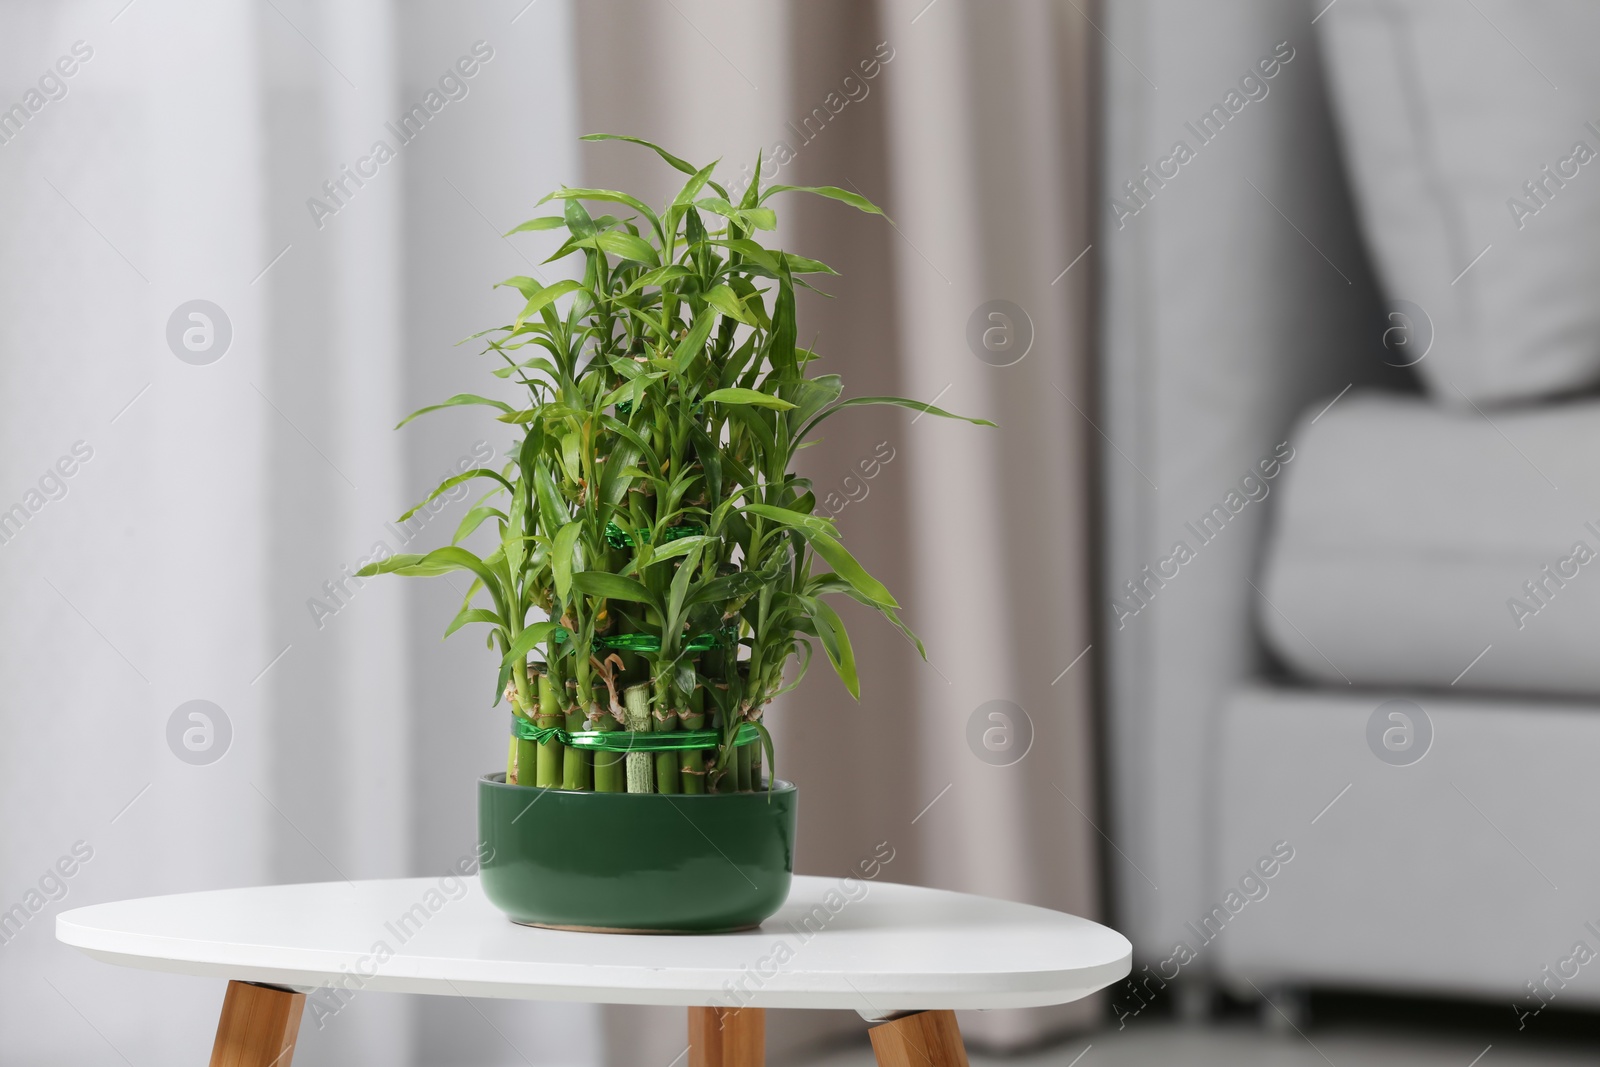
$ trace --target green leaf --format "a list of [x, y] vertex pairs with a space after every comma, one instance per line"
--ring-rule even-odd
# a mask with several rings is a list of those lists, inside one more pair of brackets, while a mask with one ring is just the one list
[[860, 700], [859, 678], [852, 644], [843, 621], [831, 606], [814, 598], [807, 598], [806, 604], [817, 627], [825, 652], [839, 677], [854, 698]]
[[504, 236], [510, 236], [517, 233], [532, 231], [541, 231], [559, 228], [566, 226], [566, 220], [559, 216], [545, 216], [531, 219], [519, 225], [507, 232]]
[[689, 535], [675, 539], [658, 549], [651, 548], [650, 564], [688, 554], [691, 550], [700, 549], [719, 540], [716, 538], [704, 535]]
[[451, 544], [458, 544], [469, 536], [485, 521], [491, 518], [497, 518], [502, 521], [509, 521], [507, 515], [499, 509], [488, 505], [481, 505], [471, 508], [463, 518], [451, 540]]
[[572, 575], [573, 586], [587, 595], [643, 604], [660, 610], [660, 604], [654, 595], [640, 582], [635, 579], [600, 571], [583, 571]]
[[795, 354], [796, 332], [796, 307], [792, 280], [785, 256], [780, 253], [778, 259], [778, 269], [779, 291], [772, 318], [771, 332], [767, 342], [767, 358], [779, 380], [792, 380], [800, 376]]
[[500, 608], [504, 606], [502, 595], [503, 588], [498, 575], [479, 557], [467, 550], [456, 546], [445, 546], [422, 555], [400, 554], [362, 568], [356, 575], [363, 577], [386, 573], [394, 573], [406, 576], [435, 576], [456, 570], [465, 570], [473, 573], [482, 580]]
[[751, 208], [739, 211], [738, 216], [739, 220], [746, 223], [749, 228], [768, 231], [775, 230], [777, 225], [776, 213], [772, 209], [766, 208]]
[[513, 665], [520, 659], [524, 659], [537, 645], [546, 640], [560, 627], [556, 622], [545, 621], [530, 625], [522, 630], [513, 642], [503, 658], [502, 664]]
[[611, 230], [597, 235], [592, 241], [598, 247], [617, 256], [653, 267], [659, 265], [659, 256], [655, 248], [648, 242], [641, 238], [620, 230]]
[[573, 521], [562, 527], [555, 538], [550, 560], [557, 593], [563, 603], [567, 602], [570, 596], [572, 583], [574, 548], [582, 531], [582, 521]]
[[675, 642], [682, 629], [682, 614], [688, 589], [698, 567], [703, 544], [696, 544], [691, 549], [688, 556], [678, 567], [670, 584], [667, 610], [664, 614], [663, 633], [664, 640], [663, 651], [665, 652], [667, 635], [672, 635], [671, 639]]
[[728, 404], [758, 406], [778, 410], [787, 410], [796, 406], [780, 397], [747, 388], [730, 387], [715, 390], [702, 397], [706, 401]]
[[796, 435], [798, 439], [803, 439], [822, 421], [838, 411], [852, 407], [874, 405], [897, 406], [944, 418], [956, 419], [980, 426], [997, 427], [995, 423], [988, 420], [958, 415], [923, 402], [895, 396], [866, 396], [852, 398], [839, 402], [824, 410], [814, 418]]
[[614, 190], [583, 188], [564, 188], [547, 195], [540, 203], [554, 199], [571, 200], [587, 200], [620, 203], [632, 208], [648, 219], [660, 239], [665, 240], [665, 235], [659, 218], [651, 208], [633, 196]]
[[720, 160], [707, 165], [694, 173], [675, 198], [672, 206], [679, 209], [689, 206], [704, 186]]
[[601, 141], [610, 140], [627, 142], [654, 150], [665, 161], [679, 171], [692, 175], [696, 173], [696, 168], [684, 160], [670, 153], [652, 142], [631, 136], [598, 133], [583, 135], [580, 139], [586, 141]]
[[487, 478], [497, 482], [508, 491], [515, 492], [514, 488], [510, 482], [498, 472], [485, 468], [475, 468], [446, 479], [442, 482], [420, 502], [400, 516], [397, 521], [404, 522], [439, 496], [457, 486], [477, 478]]
[[763, 203], [774, 194], [790, 191], [804, 192], [840, 201], [865, 212], [883, 215], [883, 211], [860, 194], [834, 186], [794, 186], [781, 184], [769, 187], [761, 196], [759, 202]]
[[505, 402], [472, 394], [463, 393], [456, 395], [441, 403], [427, 406], [414, 411], [399, 422], [394, 429], [399, 429], [411, 421], [424, 414], [452, 407], [474, 405], [490, 406], [506, 413], [514, 411], [513, 407]]
[[762, 517], [786, 526], [803, 528], [807, 530], [830, 535], [834, 533], [835, 528], [832, 522], [827, 519], [785, 508], [764, 504], [757, 503], [747, 505], [744, 509], [747, 513]]
[[749, 311], [732, 289], [725, 285], [717, 285], [703, 294], [708, 303], [730, 317], [747, 325], [753, 325], [754, 321]]
[[469, 623], [484, 623], [494, 626], [502, 626], [501, 617], [494, 612], [479, 608], [474, 608], [469, 605], [461, 609], [444, 633], [445, 638]]
[[679, 374], [686, 372], [693, 361], [703, 351], [710, 334], [715, 316], [714, 309], [708, 308], [697, 316], [692, 327], [676, 347], [673, 357], [674, 366]]
[[885, 586], [869, 574], [861, 564], [831, 535], [802, 526], [797, 526], [815, 551], [842, 577], [858, 592], [879, 608], [898, 608], [898, 604]]
[[509, 286], [519, 289], [528, 299], [527, 304], [515, 320], [514, 326], [519, 329], [526, 320], [564, 295], [584, 288], [581, 282], [566, 279], [545, 287], [533, 279], [522, 276], [518, 276], [499, 283], [496, 287]]

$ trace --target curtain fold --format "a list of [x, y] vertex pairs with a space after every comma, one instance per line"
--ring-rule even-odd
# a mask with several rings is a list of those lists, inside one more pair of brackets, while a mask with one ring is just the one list
[[[1035, 0], [999, 5], [960, 0], [738, 4], [724, 0], [602, 1], [578, 7], [581, 116], [586, 129], [646, 136], [695, 161], [723, 156], [734, 173], [763, 151], [768, 181], [850, 187], [885, 207], [894, 224], [797, 195], [780, 202], [784, 245], [840, 268], [827, 300], [802, 293], [801, 329], [852, 394], [899, 393], [1002, 424], [989, 430], [892, 409], [868, 409], [836, 417], [802, 463], [853, 552], [898, 595], [929, 653], [925, 664], [901, 636], [870, 613], [845, 605], [863, 677], [858, 707], [823, 664], [767, 718], [777, 737], [780, 771], [803, 789], [797, 871], [842, 877], [884, 844], [894, 856], [880, 877], [1018, 899], [1094, 917], [1100, 913], [1089, 612], [1090, 374], [1091, 238], [1093, 28], [1072, 4]], [[1095, 1001], [1042, 1011], [973, 1013], [961, 1022], [973, 1044], [1015, 1049], [1095, 1018]], [[631, 1009], [607, 1009], [609, 1063], [667, 1061], [681, 1049], [681, 1022]], [[665, 193], [678, 177], [645, 152], [606, 144], [584, 148], [585, 183]], [[769, 1052], [779, 1062], [807, 1045], [862, 1030], [852, 1013], [771, 1012]]]

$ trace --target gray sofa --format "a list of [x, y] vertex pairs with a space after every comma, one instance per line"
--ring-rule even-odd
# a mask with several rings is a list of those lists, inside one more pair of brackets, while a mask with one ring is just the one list
[[1135, 1014], [1165, 987], [1204, 991], [1219, 982], [1242, 997], [1319, 985], [1440, 993], [1506, 1004], [1529, 1026], [1544, 1006], [1583, 1006], [1600, 998], [1600, 851], [1591, 846], [1600, 806], [1600, 171], [1577, 146], [1600, 150], [1600, 80], [1583, 51], [1600, 33], [1600, 7], [1572, 2], [1342, 0], [1301, 3], [1107, 0], [1102, 343], [1104, 579], [1113, 890], [1120, 924], [1136, 945], [1135, 983], [1112, 997], [1119, 1015]]

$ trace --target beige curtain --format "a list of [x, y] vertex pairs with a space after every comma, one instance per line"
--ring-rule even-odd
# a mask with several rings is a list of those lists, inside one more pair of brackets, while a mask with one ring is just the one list
[[[784, 246], [835, 265], [831, 301], [804, 294], [802, 330], [854, 394], [897, 392], [1001, 423], [995, 431], [884, 408], [841, 414], [803, 458], [825, 510], [834, 511], [850, 548], [896, 592], [929, 654], [925, 664], [899, 634], [864, 610], [848, 613], [864, 678], [857, 706], [821, 659], [803, 687], [772, 713], [781, 774], [802, 784], [799, 872], [842, 876], [886, 841], [894, 856], [881, 877], [1033, 902], [1093, 917], [1101, 916], [1090, 643], [1091, 298], [1094, 261], [1091, 220], [1093, 8], [1070, 0], [770, 0], [589, 0], [576, 6], [582, 126], [652, 139], [695, 161], [721, 156], [735, 175], [762, 148], [782, 183], [852, 186], [885, 208], [893, 225], [826, 201], [794, 196], [782, 202]], [[605, 1017], [610, 1063], [670, 1063], [684, 1045], [681, 1012], [612, 1008]], [[1092, 1002], [1044, 1011], [973, 1013], [961, 1021], [973, 1045], [1018, 1048], [1094, 1019]], [[643, 188], [659, 199], [681, 179], [647, 152], [608, 143], [584, 148], [585, 183]], [[864, 1028], [852, 1014], [772, 1012], [769, 1054], [780, 1063], [808, 1044]], [[1022, 310], [992, 320], [987, 303], [1000, 299]], [[995, 351], [970, 345], [986, 331]]]

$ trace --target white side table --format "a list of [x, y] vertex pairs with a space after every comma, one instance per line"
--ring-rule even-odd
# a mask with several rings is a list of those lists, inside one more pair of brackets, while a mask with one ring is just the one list
[[474, 877], [457, 881], [428, 878], [319, 883], [212, 891], [109, 903], [66, 911], [57, 917], [57, 939], [108, 963], [229, 979], [211, 1067], [289, 1067], [307, 992], [328, 986], [334, 1005], [362, 990], [523, 999], [687, 1006], [690, 1010], [691, 1067], [761, 1067], [765, 1008], [846, 1008], [878, 1023], [870, 1034], [881, 1067], [966, 1067], [953, 1009], [1039, 1006], [1076, 1000], [1129, 974], [1132, 947], [1121, 934], [1083, 918], [1027, 905], [898, 884], [798, 876], [785, 907], [757, 931], [703, 936], [588, 934], [513, 925], [485, 899]]

